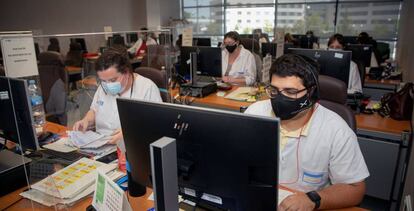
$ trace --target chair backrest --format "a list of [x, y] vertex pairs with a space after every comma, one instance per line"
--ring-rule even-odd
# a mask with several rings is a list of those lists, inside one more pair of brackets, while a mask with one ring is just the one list
[[[60, 54], [56, 52], [47, 51], [39, 54], [39, 63], [38, 67], [39, 73], [40, 85], [44, 101], [45, 102], [46, 116], [48, 116], [48, 120], [53, 121], [60, 124], [66, 124], [66, 105], [68, 81], [67, 77], [68, 77], [65, 71], [62, 58]], [[50, 94], [53, 92], [55, 94]], [[63, 86], [61, 85], [63, 82]]]
[[378, 62], [382, 63], [383, 62], [388, 59], [389, 59], [390, 55], [390, 47], [388, 43], [381, 42], [377, 42], [377, 51], [379, 55], [380, 60]]
[[167, 55], [168, 50], [169, 48], [171, 50], [170, 46], [160, 45], [148, 45], [147, 48], [147, 52], [145, 56], [143, 57], [142, 62], [140, 66], [143, 67], [150, 67], [161, 70], [162, 66], [167, 67], [167, 63], [169, 62], [169, 55]]
[[240, 44], [242, 44], [244, 48], [252, 52], [253, 53], [257, 53], [255, 54], [261, 55], [260, 50], [260, 46], [258, 41], [254, 39], [248, 38], [241, 38], [240, 40]]
[[60, 79], [65, 83], [67, 83], [67, 75], [64, 68], [63, 60], [60, 54], [56, 52], [51, 51], [47, 51], [39, 54], [39, 63], [38, 67], [39, 71], [40, 82], [42, 93], [44, 99], [44, 103], [48, 101], [51, 89], [55, 82]]
[[331, 77], [323, 75], [319, 75], [319, 89], [320, 99], [335, 102], [344, 105], [346, 104], [347, 96], [347, 88], [346, 84], [342, 81], [338, 79]]
[[134, 72], [138, 73], [138, 74], [143, 76], [151, 80], [156, 84], [160, 91], [161, 99], [162, 97], [163, 102], [167, 102], [168, 100], [168, 88], [166, 80], [166, 72], [154, 68], [148, 67], [138, 67], [140, 68], [136, 68]]
[[364, 63], [365, 62], [359, 61], [356, 62], [358, 68], [359, 74], [361, 80], [361, 84], [363, 88], [364, 86], [366, 71], [365, 72], [366, 67]]
[[343, 104], [339, 104], [339, 103], [326, 100], [320, 100], [319, 103], [325, 107], [341, 116], [353, 131], [356, 132], [356, 120], [354, 111], [353, 111], [347, 106]]

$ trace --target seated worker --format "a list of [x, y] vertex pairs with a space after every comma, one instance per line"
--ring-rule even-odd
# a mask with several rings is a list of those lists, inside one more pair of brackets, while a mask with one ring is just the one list
[[363, 198], [365, 191], [365, 180], [369, 175], [368, 170], [358, 144], [356, 134], [340, 116], [318, 103], [318, 64], [313, 60], [299, 55], [285, 54], [274, 62], [270, 70], [271, 84], [266, 90], [270, 99], [258, 102], [249, 106], [245, 113], [269, 117], [280, 117], [280, 151], [279, 174], [279, 185], [288, 187], [299, 192], [288, 197], [282, 201], [278, 208], [279, 211], [291, 210], [335, 209], [354, 206], [359, 204]]
[[139, 30], [145, 31], [140, 33], [140, 37], [139, 38], [132, 47], [128, 49], [128, 52], [136, 57], [141, 57], [146, 53], [148, 44], [149, 45], [157, 45], [157, 44], [156, 40], [155, 40], [149, 36], [148, 32], [144, 32], [149, 30], [147, 29], [149, 28], [143, 27]]
[[222, 70], [223, 76], [222, 80], [228, 83], [245, 84], [249, 86], [253, 85], [256, 79], [256, 68], [255, 59], [252, 53], [244, 48], [240, 43], [240, 37], [238, 33], [234, 31], [230, 31], [224, 35], [223, 46], [224, 48], [222, 52]]
[[[119, 97], [157, 102], [162, 102], [159, 89], [151, 80], [132, 72], [132, 68], [128, 59], [118, 52], [111, 50], [107, 50], [96, 60], [96, 70], [100, 83], [89, 110], [83, 119], [75, 123], [72, 130], [85, 131], [90, 127], [95, 126], [98, 133], [111, 136], [109, 143], [114, 145], [123, 139], [116, 100]], [[123, 142], [121, 142], [121, 150], [123, 147]]]
[[376, 50], [377, 45], [375, 40], [372, 39], [367, 32], [361, 32], [358, 36], [357, 40], [359, 44], [367, 44], [372, 45], [373, 49], [371, 56], [370, 68], [371, 67], [378, 67], [379, 65], [374, 53]]
[[[348, 84], [347, 93], [349, 94], [353, 94], [357, 92], [362, 94], [362, 86], [361, 79], [357, 64], [355, 62], [351, 61], [349, 73], [349, 77]], [[329, 38], [328, 45], [328, 49], [331, 50], [343, 50], [345, 46], [345, 42], [343, 36], [340, 34], [335, 34]]]

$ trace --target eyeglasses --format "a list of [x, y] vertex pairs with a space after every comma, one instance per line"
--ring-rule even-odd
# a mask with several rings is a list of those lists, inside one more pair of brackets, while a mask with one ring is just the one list
[[271, 85], [269, 85], [265, 87], [266, 93], [270, 98], [274, 98], [279, 94], [281, 94], [287, 97], [293, 98], [297, 98], [297, 95], [302, 92], [306, 90], [307, 90], [307, 88], [301, 89], [303, 90], [299, 90], [292, 88], [288, 88], [280, 90], [278, 88]]

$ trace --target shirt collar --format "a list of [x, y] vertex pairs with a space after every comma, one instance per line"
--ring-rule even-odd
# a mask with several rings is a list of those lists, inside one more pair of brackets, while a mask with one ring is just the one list
[[[298, 138], [301, 136], [308, 136], [309, 132], [309, 129], [312, 121], [315, 115], [315, 114], [317, 107], [317, 105], [314, 109], [314, 110], [311, 117], [307, 123], [301, 128], [299, 128], [296, 130], [292, 131], [288, 131], [285, 129], [281, 127], [280, 128], [280, 135], [283, 136], [294, 138]], [[275, 117], [275, 115], [273, 111], [270, 112], [272, 112], [272, 116]], [[303, 131], [302, 129], [303, 127]]]

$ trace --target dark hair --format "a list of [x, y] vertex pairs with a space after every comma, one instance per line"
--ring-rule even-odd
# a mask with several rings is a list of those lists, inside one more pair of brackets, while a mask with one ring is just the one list
[[224, 36], [224, 39], [229, 38], [231, 38], [237, 42], [238, 40], [240, 43], [240, 36], [238, 32], [234, 31], [229, 31], [231, 32], [227, 32]]
[[314, 34], [312, 30], [308, 30], [306, 33], [306, 35], [310, 34], [310, 35], [314, 36]]
[[295, 76], [301, 79], [303, 84], [305, 88], [309, 88], [315, 86], [318, 82], [319, 64], [314, 60], [310, 58], [304, 56], [293, 54], [285, 54], [278, 58], [272, 65], [270, 69], [270, 75], [271, 79], [273, 75], [279, 76], [280, 77], [284, 77]]
[[123, 74], [128, 73], [132, 73], [132, 67], [130, 63], [128, 58], [124, 55], [117, 51], [112, 49], [109, 49], [103, 53], [97, 60], [96, 62], [95, 69], [97, 72], [106, 70], [107, 69], [111, 67], [116, 67], [117, 71]]
[[357, 37], [359, 43], [362, 44], [368, 44], [370, 39], [369, 34], [366, 32], [361, 32], [358, 37], [358, 39]]
[[338, 34], [335, 34], [329, 38], [328, 45], [328, 47], [336, 40], [338, 43], [342, 45], [342, 48], [345, 48], [345, 43], [344, 38], [342, 34], [336, 33]]

